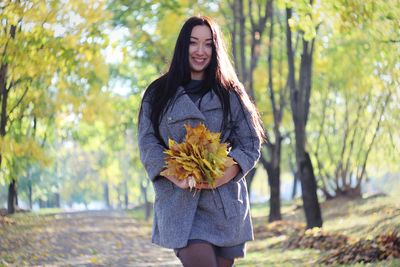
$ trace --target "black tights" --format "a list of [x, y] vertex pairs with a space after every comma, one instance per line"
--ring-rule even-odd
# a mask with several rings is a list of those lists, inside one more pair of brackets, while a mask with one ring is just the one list
[[178, 257], [182, 263], [184, 267], [233, 267], [234, 259], [228, 259], [216, 256], [214, 248], [212, 244], [204, 243], [193, 243], [179, 250]]

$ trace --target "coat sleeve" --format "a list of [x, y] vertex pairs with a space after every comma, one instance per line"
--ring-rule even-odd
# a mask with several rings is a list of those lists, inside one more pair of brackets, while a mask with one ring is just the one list
[[244, 176], [253, 168], [254, 168], [260, 156], [261, 143], [252, 122], [251, 115], [247, 109], [243, 106], [238, 97], [234, 93], [234, 96], [231, 96], [231, 107], [233, 116], [232, 126], [232, 130], [229, 139], [231, 145], [231, 149], [228, 155], [236, 161], [240, 167], [241, 171], [233, 180], [240, 180]]
[[156, 137], [150, 117], [151, 108], [150, 107], [150, 103], [143, 98], [142, 108], [139, 117], [140, 122], [138, 128], [138, 139], [140, 155], [141, 160], [144, 166], [150, 180], [154, 181], [156, 177], [160, 174], [165, 165], [164, 147], [161, 141]]

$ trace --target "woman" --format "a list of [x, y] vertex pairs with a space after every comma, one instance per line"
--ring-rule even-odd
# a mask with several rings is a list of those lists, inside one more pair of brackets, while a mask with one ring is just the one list
[[[250, 216], [248, 194], [244, 176], [255, 166], [260, 154], [260, 145], [264, 135], [259, 116], [255, 108], [238, 79], [230, 62], [218, 26], [209, 17], [197, 16], [188, 19], [184, 24], [178, 37], [173, 56], [168, 72], [150, 84], [143, 97], [139, 118], [139, 146], [142, 161], [155, 189], [154, 219], [152, 241], [161, 246], [174, 249], [177, 256], [184, 266], [232, 266], [235, 259], [245, 255], [245, 242], [253, 239], [252, 225]], [[221, 142], [226, 142], [230, 144], [229, 156], [237, 163], [227, 169], [214, 188], [207, 184], [195, 185], [201, 192], [194, 195], [190, 190], [187, 179], [181, 181], [173, 177], [159, 176], [165, 165], [163, 150], [167, 148], [168, 137], [182, 143], [185, 135], [184, 123], [195, 126], [203, 122], [211, 132], [221, 132]]]

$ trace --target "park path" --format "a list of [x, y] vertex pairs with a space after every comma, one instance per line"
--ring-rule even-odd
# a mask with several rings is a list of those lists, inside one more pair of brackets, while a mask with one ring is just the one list
[[137, 221], [122, 211], [86, 211], [73, 213], [64, 213], [48, 216], [33, 217], [29, 215], [13, 219], [17, 222], [13, 225], [0, 226], [0, 266], [139, 266], [181, 266], [172, 251], [155, 246], [150, 242], [151, 228], [150, 224]]

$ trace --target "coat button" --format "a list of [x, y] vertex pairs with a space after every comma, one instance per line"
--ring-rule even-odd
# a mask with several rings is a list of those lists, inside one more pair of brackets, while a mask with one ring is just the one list
[[169, 122], [170, 121], [173, 119], [170, 117], [167, 118]]

